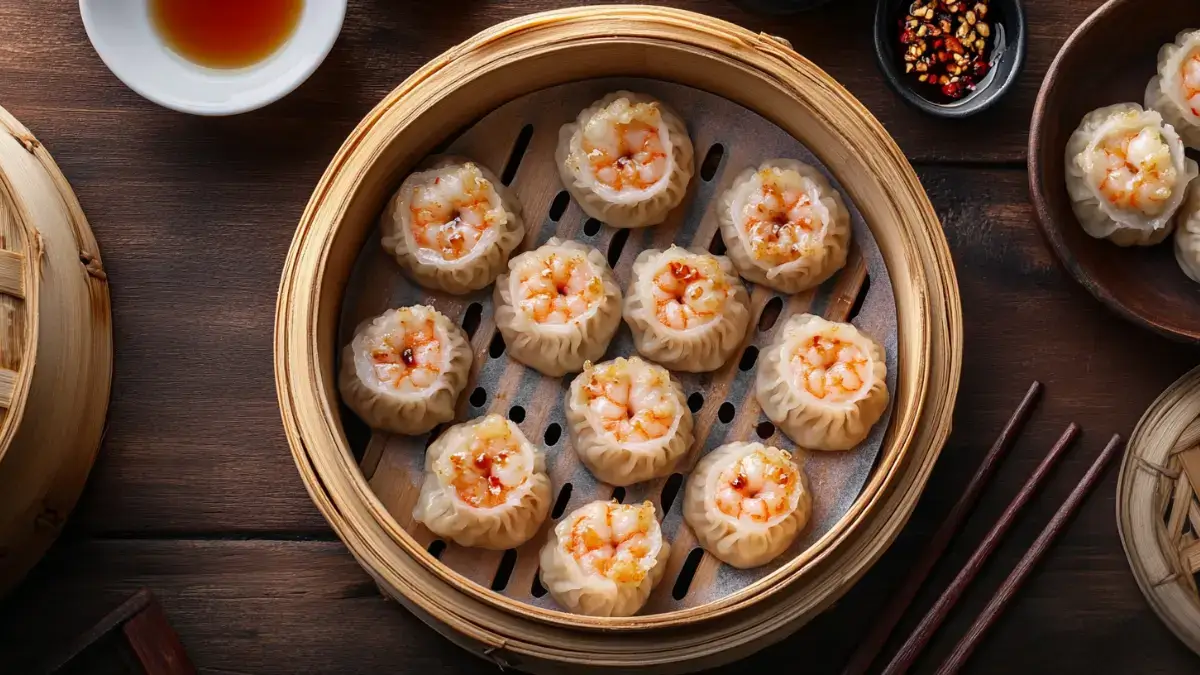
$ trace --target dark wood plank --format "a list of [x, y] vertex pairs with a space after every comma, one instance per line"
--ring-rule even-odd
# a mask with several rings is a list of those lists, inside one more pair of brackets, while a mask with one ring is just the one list
[[[494, 666], [464, 653], [391, 601], [386, 601], [338, 542], [90, 540], [62, 542], [28, 583], [2, 605], [0, 616], [0, 672], [27, 672], [20, 659], [42, 654], [81, 630], [138, 587], [152, 587], [199, 672], [272, 674], [311, 673], [495, 673]], [[1098, 550], [1088, 543], [1089, 529], [1112, 527], [1111, 503], [1093, 498], [971, 662], [971, 673], [1052, 672], [1192, 673], [1195, 659], [1154, 618], [1128, 574], [1118, 547]], [[737, 675], [770, 672], [769, 662], [805, 654], [806, 672], [835, 673], [882, 600], [880, 576], [874, 574], [831, 611], [797, 635], [721, 672]], [[1015, 538], [1004, 545], [995, 571], [1019, 557], [1025, 543]], [[884, 557], [884, 565], [895, 563], [912, 539]], [[982, 602], [991, 594], [987, 583], [968, 596]], [[937, 646], [953, 646], [946, 630]], [[1059, 487], [1068, 491], [1073, 480], [1061, 480]], [[1101, 491], [1112, 492], [1111, 476]]]

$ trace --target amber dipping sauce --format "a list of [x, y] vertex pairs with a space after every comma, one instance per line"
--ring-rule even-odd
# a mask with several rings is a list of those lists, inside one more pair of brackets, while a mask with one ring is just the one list
[[171, 48], [186, 59], [206, 67], [227, 69], [246, 67], [267, 58], [288, 40], [297, 26], [305, 0], [150, 0], [150, 11], [154, 26]]

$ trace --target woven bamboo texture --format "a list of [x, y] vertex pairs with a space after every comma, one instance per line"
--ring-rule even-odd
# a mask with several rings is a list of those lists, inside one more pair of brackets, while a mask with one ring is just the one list
[[[940, 225], [911, 167], [878, 122], [833, 80], [780, 42], [692, 12], [618, 5], [543, 13], [497, 26], [452, 49], [414, 74], [365, 118], [333, 160], [302, 217], [281, 281], [276, 330], [276, 375], [285, 427], [300, 473], [317, 506], [380, 586], [454, 641], [500, 664], [543, 672], [620, 670], [654, 672], [681, 672], [723, 663], [779, 640], [832, 603], [876, 560], [906, 522], [948, 432], [961, 362], [961, 316], [954, 273]], [[346, 300], [361, 301], [348, 287], [364, 244], [370, 247], [376, 217], [401, 178], [422, 158], [505, 103], [557, 84], [602, 77], [642, 77], [699, 89], [746, 107], [798, 141], [834, 174], [871, 233], [889, 277], [906, 281], [894, 289], [896, 379], [891, 422], [882, 438], [874, 468], [816, 556], [796, 556], [752, 586], [699, 606], [620, 619], [576, 617], [494, 591], [439, 561], [388, 509], [395, 495], [379, 494], [360, 470], [343, 428], [334, 381], [340, 325]], [[371, 474], [379, 475], [375, 458], [386, 456], [377, 439], [365, 460]], [[856, 282], [834, 297], [856, 297]], [[552, 183], [541, 200], [551, 199], [559, 187]]]

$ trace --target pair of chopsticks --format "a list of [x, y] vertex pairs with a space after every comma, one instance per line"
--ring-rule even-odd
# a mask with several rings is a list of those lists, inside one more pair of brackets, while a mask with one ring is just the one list
[[[991, 448], [960, 498], [932, 538], [903, 583], [884, 609], [870, 632], [853, 655], [842, 675], [863, 675], [873, 663], [921, 587], [975, 506], [999, 464], [1014, 444], [1041, 395], [1042, 385], [1035, 381]], [[908, 671], [925, 648], [971, 582], [1025, 507], [1078, 436], [1079, 428], [1073, 422], [1066, 429], [951, 583], [934, 604], [882, 672], [886, 675], [902, 675]], [[1064, 528], [1121, 447], [1121, 438], [1115, 434], [1098, 457], [947, 658], [936, 671], [938, 675], [950, 675], [959, 671], [1034, 568]]]

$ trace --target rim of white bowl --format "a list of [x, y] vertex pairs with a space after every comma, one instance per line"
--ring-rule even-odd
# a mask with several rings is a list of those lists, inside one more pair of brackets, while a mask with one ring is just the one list
[[277, 101], [294, 91], [312, 75], [328, 56], [341, 32], [349, 0], [319, 0], [333, 5], [335, 19], [326, 33], [322, 34], [314, 49], [305, 52], [295, 60], [298, 67], [282, 73], [267, 84], [258, 88], [258, 95], [239, 97], [235, 103], [198, 101], [163, 95], [140, 84], [119, 66], [115, 64], [103, 40], [98, 38], [94, 12], [91, 8], [94, 0], [79, 0], [79, 7], [86, 34], [94, 50], [111, 73], [127, 87], [144, 98], [163, 107], [180, 112], [203, 116], [229, 116], [257, 110]]

